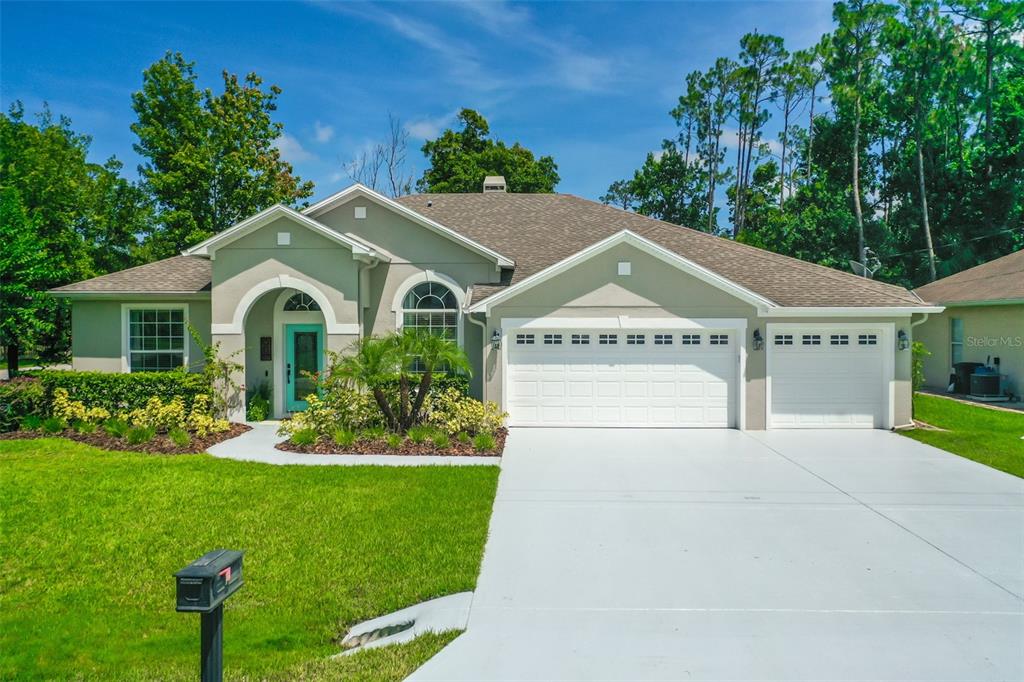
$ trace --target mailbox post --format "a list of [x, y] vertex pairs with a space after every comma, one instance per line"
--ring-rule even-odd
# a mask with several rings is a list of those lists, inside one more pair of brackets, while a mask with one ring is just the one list
[[199, 612], [201, 616], [201, 682], [221, 682], [223, 675], [223, 601], [243, 586], [242, 565], [243, 552], [219, 549], [209, 552], [174, 574], [176, 579], [176, 609], [180, 612]]

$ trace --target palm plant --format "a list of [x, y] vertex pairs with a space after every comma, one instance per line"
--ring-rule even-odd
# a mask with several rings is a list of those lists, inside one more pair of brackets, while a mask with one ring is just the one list
[[[405, 381], [419, 373], [419, 382], [414, 399], [408, 411], [403, 427], [404, 430], [418, 421], [425, 399], [429, 392], [434, 374], [441, 371], [463, 372], [471, 375], [471, 366], [464, 350], [455, 341], [434, 334], [407, 330], [401, 334], [401, 345], [409, 351], [405, 358], [400, 382]], [[408, 395], [407, 385], [404, 394]]]
[[344, 381], [370, 391], [384, 416], [389, 428], [394, 431], [401, 427], [385, 392], [385, 388], [398, 377], [401, 367], [401, 357], [396, 351], [396, 346], [392, 338], [367, 337], [356, 342], [354, 352], [343, 356], [334, 358], [335, 362], [330, 375], [339, 377]]

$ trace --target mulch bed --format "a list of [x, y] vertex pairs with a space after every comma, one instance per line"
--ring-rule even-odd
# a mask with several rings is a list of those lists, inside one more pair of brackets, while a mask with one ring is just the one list
[[109, 434], [100, 427], [95, 432], [87, 434], [75, 432], [72, 428], [58, 434], [49, 434], [38, 431], [17, 431], [0, 434], [0, 440], [10, 440], [60, 437], [94, 446], [101, 449], [113, 451], [127, 451], [154, 454], [194, 454], [203, 452], [209, 447], [215, 444], [242, 434], [252, 428], [244, 424], [232, 423], [227, 431], [209, 435], [203, 438], [193, 436], [190, 444], [186, 447], [177, 447], [166, 434], [158, 434], [148, 442], [136, 445], [128, 444], [126, 440]]
[[305, 446], [297, 446], [288, 441], [281, 442], [275, 446], [278, 450], [310, 454], [396, 455], [405, 456], [421, 456], [425, 455], [461, 457], [500, 457], [503, 451], [508, 431], [503, 428], [494, 433], [496, 445], [495, 451], [485, 452], [477, 452], [472, 443], [462, 444], [453, 439], [449, 447], [445, 449], [438, 449], [430, 442], [418, 444], [406, 439], [399, 448], [390, 448], [385, 439], [373, 440], [358, 440], [351, 446], [342, 449], [331, 440], [323, 439], [313, 445]]

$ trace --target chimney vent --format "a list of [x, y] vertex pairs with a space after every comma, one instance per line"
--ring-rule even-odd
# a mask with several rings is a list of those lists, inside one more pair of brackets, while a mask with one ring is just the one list
[[483, 193], [494, 193], [498, 192], [503, 193], [507, 192], [505, 178], [502, 176], [488, 176], [484, 178], [483, 187]]

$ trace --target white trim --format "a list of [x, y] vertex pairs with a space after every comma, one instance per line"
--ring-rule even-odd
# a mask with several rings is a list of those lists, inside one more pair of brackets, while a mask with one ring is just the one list
[[193, 292], [183, 292], [167, 291], [155, 292], [133, 291], [106, 291], [102, 292], [86, 291], [70, 291], [68, 292], [52, 290], [46, 292], [55, 297], [77, 300], [105, 300], [116, 299], [121, 300], [130, 298], [144, 300], [166, 300], [170, 299], [174, 301], [210, 300], [211, 296], [209, 291]]
[[321, 352], [326, 359], [327, 344], [326, 321], [322, 307], [320, 311], [285, 311], [283, 308], [288, 299], [299, 291], [294, 289], [285, 289], [280, 292], [274, 301], [272, 317], [272, 382], [274, 415], [279, 418], [288, 416], [286, 405], [285, 356], [287, 352], [284, 331], [287, 324], [324, 324], [325, 332]]
[[889, 352], [883, 354], [883, 380], [886, 384], [886, 394], [888, 403], [882, 428], [891, 429], [895, 424], [895, 355], [897, 351], [895, 344], [895, 322], [869, 322], [863, 323], [838, 322], [832, 323], [765, 323], [765, 430], [771, 430], [772, 398], [772, 341], [775, 330], [798, 329], [878, 329], [883, 333], [879, 344], [883, 349], [889, 347]]
[[628, 230], [623, 230], [582, 250], [540, 271], [468, 308], [468, 312], [487, 312], [496, 305], [552, 278], [621, 243], [627, 243], [679, 269], [760, 309], [777, 308], [775, 303], [653, 242]]
[[358, 182], [304, 209], [302, 214], [315, 217], [356, 196], [362, 196], [381, 206], [391, 210], [459, 244], [496, 262], [498, 267], [514, 267], [514, 261], [491, 249], [379, 193]]
[[190, 358], [191, 335], [189, 331], [189, 303], [158, 303], [133, 302], [121, 304], [121, 373], [130, 373], [129, 351], [130, 343], [129, 312], [132, 310], [183, 309], [183, 330], [185, 338], [183, 344], [183, 365], [188, 371]]
[[899, 317], [921, 313], [938, 313], [943, 311], [945, 307], [937, 306], [920, 306], [886, 307], [778, 307], [759, 311], [759, 317]]
[[320, 307], [325, 323], [325, 334], [360, 334], [360, 327], [359, 323], [338, 323], [335, 313], [326, 295], [313, 284], [292, 276], [282, 274], [263, 281], [249, 289], [238, 302], [234, 311], [231, 323], [211, 324], [211, 334], [243, 334], [245, 319], [251, 306], [264, 294], [275, 289], [293, 289], [306, 294], [315, 300]]
[[405, 310], [402, 305], [404, 297], [416, 285], [426, 282], [439, 282], [451, 290], [457, 301], [457, 320], [456, 324], [457, 336], [457, 344], [464, 348], [463, 311], [466, 299], [466, 294], [458, 283], [453, 278], [433, 270], [425, 270], [414, 274], [405, 279], [397, 289], [392, 304], [392, 311], [395, 315], [395, 331], [400, 331], [404, 325], [404, 314]]
[[200, 256], [208, 256], [211, 260], [215, 259], [216, 250], [244, 236], [253, 232], [279, 218], [284, 217], [310, 229], [324, 237], [350, 248], [354, 256], [369, 256], [385, 260], [389, 260], [370, 247], [336, 231], [284, 205], [276, 204], [200, 243], [183, 251], [181, 255]]
[[[504, 318], [500, 320], [501, 343], [500, 356], [501, 404], [503, 410], [507, 410], [509, 375], [508, 357], [509, 340], [513, 331], [517, 329], [551, 329], [555, 328], [578, 329], [715, 329], [735, 331], [738, 337], [737, 354], [738, 369], [736, 379], [738, 386], [736, 401], [736, 429], [746, 431], [746, 398], [747, 368], [746, 333], [748, 322], [746, 318], [647, 318], [618, 316], [612, 317], [578, 318], [552, 317], [530, 318]], [[485, 338], [485, 344], [490, 344], [489, 339]], [[486, 364], [486, 352], [483, 359]]]

